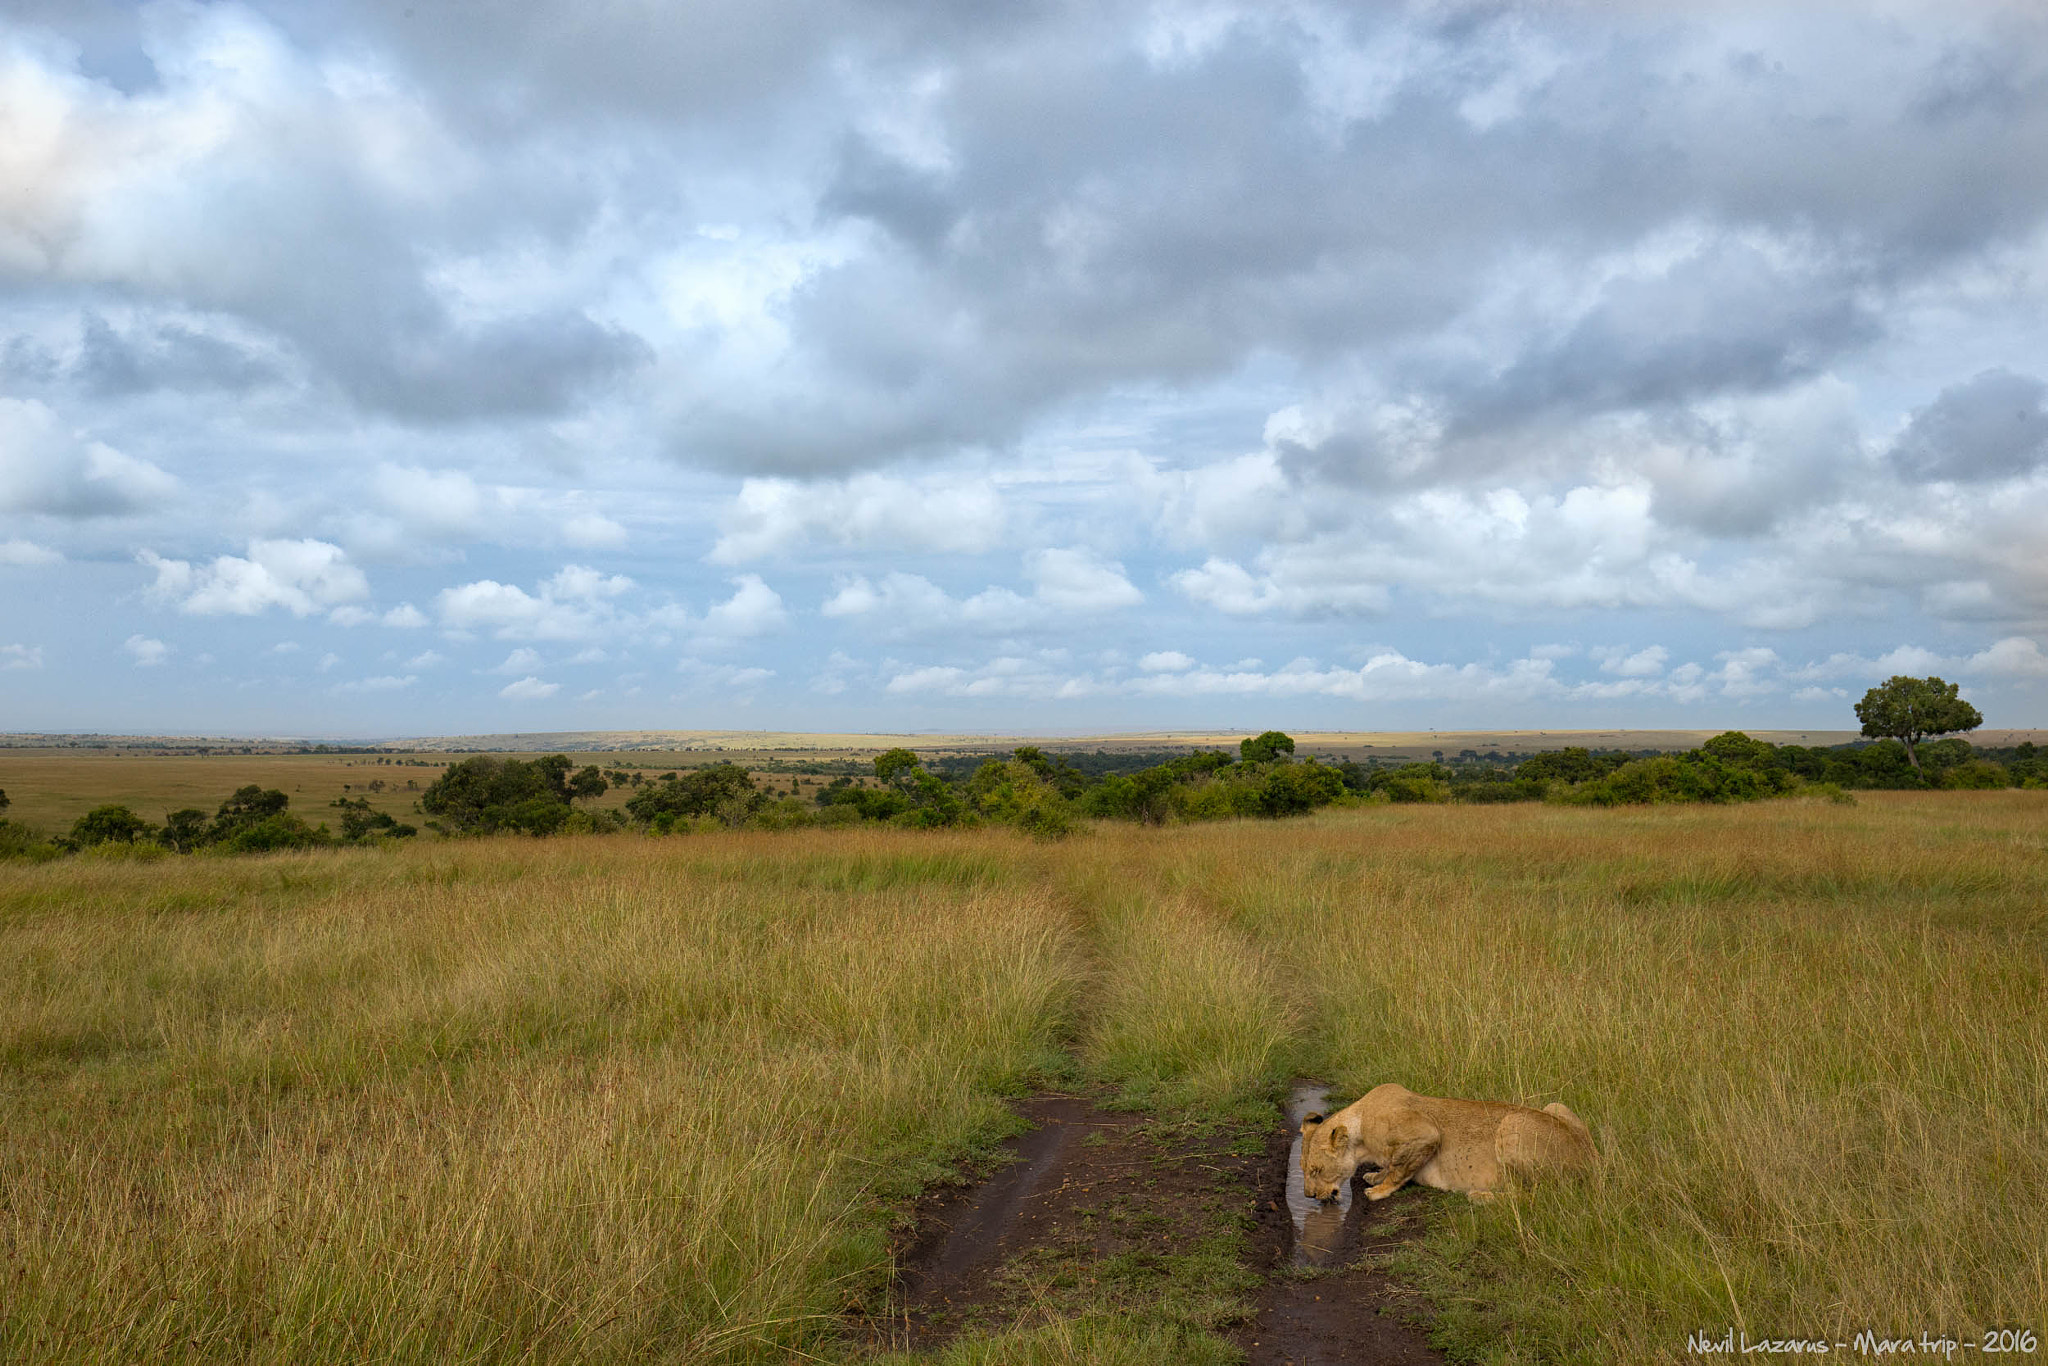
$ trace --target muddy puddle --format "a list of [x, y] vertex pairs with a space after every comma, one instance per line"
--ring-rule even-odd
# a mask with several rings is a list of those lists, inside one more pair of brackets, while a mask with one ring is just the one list
[[1088, 1311], [1133, 1308], [1172, 1290], [1173, 1259], [1232, 1225], [1253, 1202], [1261, 1177], [1261, 1156], [1234, 1150], [1231, 1134], [1162, 1136], [1138, 1113], [1103, 1111], [1085, 1096], [1039, 1096], [1018, 1107], [1034, 1128], [1004, 1144], [1006, 1162], [977, 1184], [932, 1192], [918, 1204], [915, 1229], [899, 1242], [893, 1308], [885, 1317], [860, 1323], [859, 1332], [876, 1348], [928, 1350], [961, 1334]]
[[1423, 1306], [1376, 1268], [1374, 1255], [1390, 1251], [1422, 1230], [1417, 1205], [1401, 1195], [1376, 1204], [1363, 1198], [1361, 1181], [1346, 1182], [1335, 1201], [1326, 1203], [1305, 1197], [1300, 1170], [1300, 1122], [1310, 1113], [1331, 1113], [1326, 1085], [1305, 1080], [1294, 1083], [1285, 1106], [1285, 1125], [1269, 1142], [1261, 1220], [1263, 1266], [1268, 1272], [1251, 1318], [1231, 1336], [1245, 1352], [1250, 1366], [1430, 1366], [1443, 1362], [1415, 1321]]
[[1287, 1126], [1293, 1137], [1287, 1158], [1286, 1201], [1294, 1228], [1292, 1263], [1298, 1266], [1321, 1266], [1330, 1264], [1344, 1249], [1347, 1231], [1353, 1235], [1349, 1241], [1356, 1243], [1356, 1228], [1349, 1227], [1353, 1203], [1353, 1182], [1341, 1186], [1336, 1202], [1320, 1201], [1306, 1196], [1300, 1162], [1302, 1145], [1301, 1124], [1307, 1116], [1328, 1114], [1328, 1087], [1315, 1083], [1299, 1083], [1293, 1088], [1286, 1107]]
[[1418, 1302], [1373, 1268], [1371, 1256], [1420, 1231], [1414, 1203], [1400, 1196], [1374, 1204], [1349, 1187], [1331, 1204], [1305, 1199], [1299, 1173], [1299, 1124], [1304, 1114], [1327, 1110], [1327, 1088], [1302, 1081], [1259, 1146], [1241, 1133], [1164, 1137], [1138, 1115], [1102, 1110], [1085, 1096], [1037, 1096], [1018, 1107], [1033, 1129], [1006, 1143], [1006, 1160], [980, 1182], [929, 1193], [915, 1210], [915, 1226], [897, 1243], [897, 1290], [885, 1315], [849, 1326], [873, 1348], [931, 1350], [960, 1335], [1082, 1309], [1063, 1287], [1080, 1287], [1092, 1306], [1113, 1311], [1121, 1306], [1108, 1289], [1112, 1273], [1132, 1275], [1122, 1308], [1169, 1289], [1169, 1281], [1147, 1279], [1156, 1265], [1163, 1277], [1172, 1255], [1251, 1217], [1246, 1267], [1261, 1279], [1248, 1317], [1227, 1332], [1255, 1366], [1307, 1366], [1328, 1362], [1425, 1366], [1442, 1361], [1408, 1319]]

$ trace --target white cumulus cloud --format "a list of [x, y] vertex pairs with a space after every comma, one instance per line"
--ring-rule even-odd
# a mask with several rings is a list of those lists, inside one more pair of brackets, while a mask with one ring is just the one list
[[24, 539], [13, 538], [0, 542], [0, 565], [10, 565], [20, 567], [34, 567], [58, 564], [64, 562], [64, 557], [61, 553]]
[[195, 615], [254, 615], [276, 606], [301, 617], [369, 596], [367, 579], [338, 546], [317, 540], [253, 540], [246, 557], [221, 556], [202, 566], [160, 556], [146, 548], [136, 558], [157, 574], [148, 595]]
[[1142, 594], [1129, 582], [1121, 565], [1083, 549], [1044, 549], [1026, 555], [1023, 568], [1034, 589], [1027, 595], [1003, 586], [991, 586], [966, 598], [957, 598], [922, 576], [894, 570], [873, 581], [860, 574], [842, 579], [819, 609], [827, 618], [863, 619], [885, 636], [904, 638], [961, 630], [984, 634], [1002, 634], [1062, 626], [1078, 618], [1098, 615], [1143, 602]]
[[706, 612], [702, 625], [703, 634], [717, 638], [757, 637], [782, 628], [788, 622], [788, 614], [781, 597], [756, 574], [743, 574], [732, 580], [735, 590], [730, 598], [713, 606]]
[[937, 475], [913, 480], [868, 472], [848, 479], [804, 482], [779, 478], [747, 478], [721, 518], [721, 533], [708, 558], [716, 564], [738, 564], [812, 544], [857, 548], [962, 553], [988, 550], [1003, 537], [1006, 519], [1001, 497], [987, 480], [969, 475]]
[[411, 687], [417, 680], [415, 675], [396, 676], [392, 675], [381, 675], [345, 682], [335, 685], [334, 691], [338, 693], [373, 693], [398, 691]]
[[177, 481], [157, 466], [65, 429], [52, 409], [35, 399], [0, 398], [0, 512], [38, 513], [74, 518], [132, 513], [152, 509], [165, 503], [177, 491]]
[[130, 655], [136, 667], [153, 667], [163, 664], [171, 649], [163, 641], [146, 637], [138, 633], [130, 635], [124, 642], [123, 647]]
[[589, 549], [609, 549], [624, 545], [629, 538], [626, 528], [610, 518], [598, 513], [588, 512], [571, 517], [562, 526], [562, 537], [568, 544]]

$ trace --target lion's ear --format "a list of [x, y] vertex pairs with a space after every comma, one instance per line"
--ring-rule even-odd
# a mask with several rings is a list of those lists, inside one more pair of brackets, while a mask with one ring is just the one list
[[1329, 1137], [1330, 1142], [1333, 1147], [1343, 1147], [1347, 1141], [1348, 1132], [1345, 1126], [1339, 1125], [1330, 1130]]
[[1315, 1126], [1321, 1124], [1326, 1117], [1319, 1113], [1312, 1113], [1305, 1116], [1301, 1122], [1301, 1131], [1305, 1133]]

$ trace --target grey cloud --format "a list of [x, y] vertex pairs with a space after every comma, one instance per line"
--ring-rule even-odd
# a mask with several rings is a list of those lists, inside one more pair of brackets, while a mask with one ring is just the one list
[[1882, 333], [1879, 321], [1857, 297], [1854, 284], [1826, 266], [1807, 271], [1784, 268], [1753, 247], [1722, 241], [1653, 277], [1616, 280], [1562, 338], [1521, 357], [1466, 401], [1450, 428], [1453, 436], [1482, 432], [1533, 416], [1658, 407], [1733, 391], [1775, 390], [1818, 373], [1839, 357], [1868, 345]]
[[444, 420], [483, 415], [544, 416], [569, 407], [579, 396], [652, 360], [652, 351], [641, 338], [629, 332], [600, 324], [579, 312], [563, 310], [472, 329], [426, 328], [402, 339], [387, 355], [352, 354], [344, 358], [352, 392], [374, 406], [417, 419]]
[[7, 339], [5, 345], [0, 347], [0, 372], [18, 385], [43, 385], [55, 381], [63, 372], [63, 361], [54, 349], [27, 335], [18, 334]]
[[341, 42], [368, 34], [482, 126], [501, 125], [517, 111], [570, 119], [732, 122], [788, 100], [815, 97], [815, 84], [834, 63], [853, 60], [910, 62], [1004, 38], [1063, 11], [1059, 3], [981, 4], [963, 0], [763, 0], [737, 6], [713, 0], [678, 0], [660, 5], [547, 0], [511, 5], [472, 0], [423, 7], [412, 0], [309, 5], [288, 19], [296, 33]]
[[940, 176], [906, 164], [860, 137], [850, 137], [840, 151], [838, 168], [818, 204], [823, 214], [866, 217], [921, 253], [931, 253], [960, 216], [958, 206], [953, 203]]
[[242, 347], [172, 321], [118, 333], [100, 314], [88, 310], [82, 321], [81, 347], [72, 374], [91, 391], [100, 395], [115, 396], [165, 389], [191, 390], [210, 389], [243, 390], [277, 380], [281, 375], [274, 361]]
[[[1476, 8], [1455, 15], [1468, 51], [1441, 51], [1385, 73], [1379, 104], [1359, 116], [1330, 116], [1310, 70], [1326, 41], [1275, 17], [1247, 19], [1211, 51], [1178, 63], [1150, 64], [1127, 39], [1087, 45], [1066, 29], [983, 65], [962, 54], [940, 109], [952, 165], [943, 177], [915, 171], [856, 140], [845, 145], [817, 201], [824, 215], [860, 214], [886, 229], [891, 240], [818, 275], [790, 305], [801, 392], [832, 397], [811, 413], [779, 391], [704, 406], [691, 448], [794, 471], [863, 464], [922, 447], [1003, 442], [1060, 405], [1130, 385], [1203, 383], [1261, 354], [1285, 355], [1308, 370], [1355, 365], [1447, 404], [1455, 437], [1793, 385], [1881, 342], [1888, 293], [2043, 221], [2048, 189], [2035, 149], [2048, 134], [2048, 84], [2034, 78], [2048, 43], [2035, 43], [2008, 84], [2025, 102], [2005, 120], [1908, 118], [1910, 104], [1942, 77], [1882, 27], [1845, 14], [1791, 16], [1759, 36], [1784, 48], [1752, 64], [1714, 53], [1715, 31], [1620, 18], [1607, 25]], [[1666, 236], [1690, 232], [1700, 243], [1666, 268], [1624, 270], [1562, 336], [1528, 320], [1499, 337], [1517, 291], [1539, 280], [1598, 279], [1619, 256], [1667, 254]], [[1470, 113], [1514, 63], [1516, 36], [1535, 29], [1561, 42], [1567, 53], [1491, 122]], [[2005, 30], [1986, 18], [1977, 33], [1944, 34], [1950, 64], [1993, 46]], [[1363, 44], [1411, 21], [1352, 16], [1349, 36]], [[1862, 58], [1919, 78], [1896, 87], [1853, 73]], [[1415, 23], [1412, 47], [1452, 41]]]
[[[480, 328], [459, 324], [422, 274], [426, 259], [483, 256], [518, 241], [558, 259], [607, 213], [631, 205], [644, 251], [688, 218], [685, 186], [747, 179], [773, 213], [807, 197], [821, 225], [856, 216], [878, 225], [877, 239], [816, 273], [786, 304], [790, 354], [739, 384], [707, 384], [670, 408], [675, 449], [729, 466], [800, 471], [863, 466], [921, 450], [1009, 441], [1046, 416], [1128, 386], [1206, 383], [1266, 354], [1313, 371], [1356, 364], [1450, 404], [1456, 435], [1791, 383], [1871, 344], [1885, 292], [2041, 222], [2048, 195], [2043, 27], [2017, 6], [1957, 22], [1933, 10], [1883, 23], [1839, 10], [1766, 16], [1731, 39], [1712, 23], [1469, 4], [1407, 12], [1314, 6], [1246, 9], [1217, 42], [1162, 59], [1140, 37], [1170, 9], [787, 1], [757, 5], [417, 4], [378, 1], [279, 8], [272, 19], [312, 52], [372, 50], [426, 94], [417, 109], [458, 141], [462, 173], [396, 193], [314, 96], [244, 150], [285, 145], [208, 215], [218, 240], [273, 243], [265, 253], [224, 253], [169, 241], [154, 274], [99, 283], [242, 317], [275, 333], [360, 403], [413, 420], [557, 414], [649, 358], [650, 344], [568, 306], [541, 306]], [[1663, 273], [1619, 279], [1565, 335], [1478, 336], [1531, 273], [1586, 280], [1664, 231], [1696, 228], [1705, 245]], [[930, 113], [949, 169], [913, 167], [867, 126], [892, 114], [889, 89], [923, 71], [937, 82]], [[697, 369], [687, 341], [663, 344], [668, 373]], [[1745, 244], [1752, 235], [1796, 246], [1792, 264]], [[120, 45], [104, 7], [91, 22], [100, 47]]]
[[1889, 454], [1900, 474], [1911, 480], [1984, 481], [2030, 472], [2048, 459], [2048, 413], [2042, 404], [2048, 389], [2039, 379], [1996, 368], [1944, 390], [1931, 404], [1917, 411]]
[[[360, 405], [415, 422], [557, 416], [651, 363], [669, 445], [685, 459], [760, 472], [835, 472], [955, 447], [1001, 445], [1105, 395], [1214, 383], [1270, 357], [1308, 377], [1367, 372], [1392, 396], [1440, 406], [1446, 440], [1407, 480], [1489, 468], [1510, 457], [1516, 429], [1786, 388], [1879, 343], [1890, 295], [2041, 223], [2048, 212], [2048, 29], [2019, 6], [1867, 19], [1847, 9], [1765, 15], [1747, 24], [1480, 4], [1416, 8], [1247, 7], [1217, 40], [1163, 56], [1143, 35], [1169, 8], [778, 1], [754, 6], [367, 2], [278, 7], [271, 18], [312, 57], [367, 51], [399, 84], [391, 116], [423, 120], [435, 153], [395, 176], [346, 133], [353, 106], [315, 93], [227, 143], [255, 167], [202, 164], [235, 190], [206, 202], [206, 242], [167, 235], [147, 266], [83, 280], [109, 294], [217, 311], [248, 321]], [[716, 325], [649, 340], [560, 300], [650, 287], [623, 261], [652, 259], [723, 204], [697, 185], [739, 186], [736, 232], [792, 239], [867, 220], [771, 308], [788, 348], [725, 372], [706, 362]], [[528, 304], [493, 297], [482, 324], [444, 297], [434, 267], [528, 253], [548, 272], [584, 250], [599, 224], [620, 235], [620, 263], [594, 286], [552, 279]], [[902, 156], [882, 126], [910, 115], [892, 93], [927, 75], [934, 159]], [[1368, 432], [1331, 437], [1317, 458], [1369, 474], [1393, 459]], [[146, 365], [110, 352], [93, 371], [108, 388], [152, 382]], [[161, 373], [210, 372], [159, 337]], [[101, 47], [121, 43], [105, 6], [93, 21]]]
[[[166, 8], [145, 13], [136, 31], [171, 73], [164, 87], [126, 96], [102, 88], [95, 97], [60, 79], [46, 98], [71, 101], [53, 116], [68, 140], [35, 149], [0, 227], [17, 242], [7, 272], [43, 289], [68, 288], [115, 311], [180, 310], [219, 317], [259, 335], [360, 405], [416, 420], [551, 415], [646, 359], [644, 341], [569, 304], [534, 301], [534, 292], [495, 293], [480, 310], [442, 278], [450, 266], [472, 269], [511, 248], [543, 261], [566, 249], [605, 207], [603, 186], [562, 172], [547, 129], [525, 128], [501, 144], [461, 144], [413, 92], [358, 78], [354, 87], [315, 64], [322, 54], [290, 49], [264, 20], [233, 9]], [[265, 363], [173, 321], [117, 329], [89, 315], [78, 374], [100, 393], [247, 385]], [[195, 113], [203, 110], [208, 133], [196, 137]]]

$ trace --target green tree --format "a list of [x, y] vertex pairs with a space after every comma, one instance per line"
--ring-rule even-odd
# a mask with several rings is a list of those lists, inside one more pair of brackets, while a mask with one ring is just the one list
[[606, 778], [596, 766], [587, 766], [568, 779], [567, 787], [572, 800], [599, 797], [610, 788]]
[[376, 837], [403, 838], [415, 836], [418, 830], [412, 825], [399, 823], [389, 814], [374, 810], [366, 799], [337, 798], [329, 804], [341, 810], [340, 818], [343, 842], [354, 844]]
[[1756, 740], [1739, 731], [1728, 731], [1707, 741], [1699, 747], [1702, 752], [1724, 763], [1740, 766], [1757, 766], [1769, 759], [1776, 748], [1767, 742]]
[[158, 835], [159, 842], [178, 853], [191, 853], [207, 840], [207, 815], [203, 810], [196, 808], [184, 808], [167, 814], [166, 823]]
[[125, 806], [110, 804], [95, 808], [76, 820], [70, 832], [70, 840], [80, 848], [114, 842], [133, 844], [137, 838], [146, 838], [154, 834], [154, 827]]
[[295, 814], [281, 809], [260, 819], [238, 826], [229, 834], [220, 836], [216, 821], [214, 847], [230, 853], [257, 853], [316, 847], [332, 843], [332, 838], [325, 825], [314, 827]]
[[1087, 776], [1073, 766], [1062, 756], [1047, 756], [1036, 746], [1026, 745], [1013, 750], [1013, 759], [1028, 766], [1042, 778], [1053, 785], [1063, 797], [1071, 799], [1079, 795], [1088, 785]]
[[560, 754], [530, 761], [506, 760], [482, 754], [450, 766], [420, 797], [421, 810], [442, 820], [453, 832], [484, 834], [511, 829], [538, 836], [556, 833], [571, 815], [570, 761]]
[[1242, 740], [1240, 746], [1242, 761], [1248, 763], [1274, 762], [1283, 752], [1291, 756], [1295, 750], [1295, 742], [1289, 735], [1276, 731], [1267, 731], [1256, 737]]
[[254, 783], [238, 789], [220, 805], [207, 837], [210, 842], [220, 843], [233, 839], [244, 831], [285, 813], [290, 800], [288, 795], [277, 789], [264, 789]]
[[890, 818], [899, 822], [924, 827], [955, 825], [966, 811], [965, 806], [944, 779], [925, 770], [917, 756], [907, 749], [895, 748], [878, 755], [874, 763], [877, 779], [909, 802], [910, 810]]
[[672, 773], [630, 798], [625, 808], [634, 819], [669, 830], [677, 818], [717, 815], [732, 825], [740, 824], [767, 799], [757, 791], [749, 773], [738, 765], [721, 761], [680, 777]]
[[921, 769], [921, 761], [911, 750], [897, 747], [878, 755], [874, 761], [874, 769], [877, 779], [884, 783], [907, 792], [915, 787], [915, 781], [911, 775]]
[[1984, 723], [1980, 712], [1958, 696], [1958, 686], [1934, 677], [1893, 676], [1880, 686], [1869, 689], [1853, 710], [1862, 724], [1861, 734], [1874, 738], [1892, 738], [1901, 741], [1917, 774], [1925, 778], [1915, 746], [1925, 738], [1975, 730]]
[[1073, 830], [1072, 807], [1040, 767], [1021, 757], [1008, 761], [989, 759], [979, 767], [966, 786], [972, 808], [990, 819], [1015, 826], [1039, 839], [1059, 839]]

